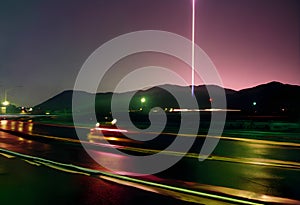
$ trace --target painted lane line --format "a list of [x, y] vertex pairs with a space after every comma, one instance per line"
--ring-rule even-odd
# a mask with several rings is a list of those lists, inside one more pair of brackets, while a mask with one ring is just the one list
[[263, 203], [249, 201], [241, 199], [231, 197], [227, 196], [223, 196], [215, 194], [192, 190], [187, 189], [159, 183], [147, 181], [126, 176], [119, 175], [111, 173], [91, 169], [73, 165], [71, 164], [66, 164], [45, 159], [19, 153], [3, 149], [0, 148], [0, 152], [3, 153], [18, 157], [25, 160], [31, 160], [38, 164], [42, 164], [49, 167], [62, 171], [75, 174], [81, 174], [90, 176], [91, 175], [100, 175], [105, 177], [109, 177], [120, 180], [124, 180], [130, 182], [136, 183], [153, 187], [156, 187], [169, 190], [178, 192], [186, 194], [189, 194], [197, 196], [202, 197], [234, 203], [254, 205], [262, 204]]

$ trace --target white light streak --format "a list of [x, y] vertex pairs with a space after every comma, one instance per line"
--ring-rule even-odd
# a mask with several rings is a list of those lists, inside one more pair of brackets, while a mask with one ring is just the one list
[[194, 96], [194, 87], [195, 81], [194, 83], [195, 76], [194, 78], [195, 66], [195, 0], [193, 0], [192, 13], [192, 96]]

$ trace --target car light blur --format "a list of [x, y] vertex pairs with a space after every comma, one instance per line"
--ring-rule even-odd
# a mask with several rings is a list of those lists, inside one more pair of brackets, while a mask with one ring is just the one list
[[118, 129], [104, 128], [94, 128], [94, 130], [95, 130], [99, 131], [97, 130], [103, 131], [118, 132], [129, 132], [126, 130], [122, 129]]

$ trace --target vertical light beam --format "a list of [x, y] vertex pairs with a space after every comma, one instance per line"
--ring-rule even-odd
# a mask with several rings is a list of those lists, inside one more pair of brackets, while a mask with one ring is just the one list
[[192, 0], [192, 5], [193, 3], [192, 8], [192, 96], [194, 96], [194, 86], [195, 82], [194, 81], [195, 76], [194, 75], [195, 69], [194, 65], [195, 67], [195, 0]]

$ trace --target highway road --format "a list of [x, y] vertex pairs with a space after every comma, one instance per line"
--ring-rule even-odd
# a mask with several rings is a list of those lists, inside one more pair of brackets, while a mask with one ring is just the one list
[[75, 204], [85, 205], [104, 204], [116, 205], [139, 204], [144, 204], [148, 205], [155, 204], [165, 204], [170, 205], [177, 204], [181, 205], [190, 204], [190, 203], [160, 194], [134, 187], [121, 185], [112, 181], [108, 178], [91, 176], [84, 174], [67, 172], [41, 165], [34, 162], [17, 158], [7, 158], [3, 156], [0, 156], [0, 205], [12, 205], [16, 204], [29, 205], [41, 204], [50, 205], [54, 204], [58, 205]]
[[[0, 152], [4, 156], [13, 156], [24, 161], [46, 166], [68, 173], [79, 173], [80, 177], [88, 175], [97, 171], [96, 176], [107, 181], [122, 185], [120, 189], [132, 189], [127, 192], [131, 197], [145, 194], [154, 193], [153, 202], [161, 197], [168, 203], [173, 204], [176, 198], [181, 198], [180, 203], [187, 202], [210, 204], [216, 204], [216, 199], [220, 204], [225, 203], [231, 204], [235, 203], [234, 199], [241, 199], [240, 203], [247, 202], [254, 203], [279, 202], [283, 204], [299, 204], [300, 194], [298, 187], [300, 179], [300, 146], [296, 143], [290, 143], [268, 140], [263, 140], [240, 137], [223, 136], [214, 152], [207, 160], [200, 162], [198, 153], [192, 152], [186, 154], [180, 162], [168, 169], [157, 174], [148, 176], [121, 178], [125, 176], [115, 174], [111, 175], [105, 175], [111, 172], [94, 161], [82, 147], [80, 141], [69, 134], [68, 127], [60, 128], [49, 126], [44, 130], [45, 126], [31, 123], [15, 122], [2, 120], [0, 128], [7, 131], [12, 131], [14, 133], [0, 132]], [[116, 167], [120, 169], [130, 163], [129, 159], [98, 150], [99, 144], [86, 141], [91, 144], [90, 150], [101, 159], [113, 161]], [[119, 146], [120, 150], [129, 151], [133, 153], [148, 154], [156, 150], [142, 147], [123, 144]], [[73, 164], [75, 168], [66, 166]], [[139, 191], [135, 189], [131, 187], [139, 187]], [[181, 153], [166, 153], [172, 155]], [[218, 196], [224, 197], [221, 201]], [[19, 164], [13, 166], [25, 166]], [[46, 164], [44, 160], [49, 160]], [[40, 133], [36, 134], [39, 129]]]

